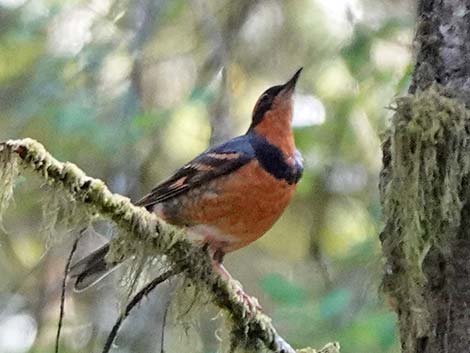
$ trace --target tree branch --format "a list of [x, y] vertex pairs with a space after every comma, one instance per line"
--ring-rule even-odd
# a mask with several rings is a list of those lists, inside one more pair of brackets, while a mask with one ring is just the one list
[[[107, 261], [123, 261], [136, 253], [139, 247], [145, 246], [150, 255], [166, 255], [175, 270], [181, 270], [190, 281], [208, 295], [213, 303], [227, 312], [232, 324], [232, 346], [241, 347], [248, 350], [259, 351], [264, 347], [276, 353], [295, 353], [294, 349], [278, 335], [268, 316], [260, 312], [250, 315], [247, 308], [236, 293], [237, 284], [232, 281], [226, 281], [213, 269], [211, 260], [205, 250], [190, 243], [184, 236], [183, 231], [160, 220], [153, 214], [142, 208], [134, 206], [129, 199], [118, 194], [112, 194], [103, 181], [89, 177], [75, 165], [68, 162], [62, 163], [46, 151], [43, 145], [32, 139], [27, 138], [20, 140], [10, 140], [0, 144], [0, 215], [11, 197], [14, 178], [17, 174], [16, 164], [20, 165], [39, 174], [57, 192], [68, 194], [90, 219], [100, 217], [113, 221], [122, 232], [111, 240], [111, 248]], [[339, 352], [339, 345], [335, 343], [326, 346], [319, 352], [326, 353]], [[303, 350], [302, 352], [315, 352], [315, 350]]]

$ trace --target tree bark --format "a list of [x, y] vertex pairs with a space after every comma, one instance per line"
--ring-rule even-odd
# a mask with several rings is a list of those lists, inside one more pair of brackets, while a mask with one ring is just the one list
[[406, 353], [460, 353], [470, 351], [470, 260], [470, 186], [469, 182], [470, 162], [470, 115], [467, 109], [470, 105], [470, 0], [423, 0], [418, 2], [418, 16], [416, 38], [416, 65], [408, 96], [398, 99], [396, 111], [383, 145], [383, 167], [380, 179], [380, 189], [383, 206], [385, 226], [380, 236], [386, 261], [383, 287], [398, 315], [402, 349]]
[[468, 105], [470, 100], [470, 0], [418, 0], [418, 16], [415, 42], [417, 53], [416, 65], [411, 86], [409, 92], [414, 93], [419, 89], [425, 89], [435, 82], [451, 89]]

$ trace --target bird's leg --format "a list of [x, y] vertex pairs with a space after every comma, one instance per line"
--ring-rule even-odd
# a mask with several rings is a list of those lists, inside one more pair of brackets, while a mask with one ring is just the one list
[[236, 293], [240, 301], [245, 304], [248, 309], [249, 315], [255, 315], [257, 311], [263, 310], [256, 298], [249, 295], [244, 291], [242, 286], [240, 282], [234, 279], [228, 271], [222, 264], [225, 253], [219, 249], [214, 250], [216, 251], [211, 251], [212, 262], [215, 269], [222, 277], [233, 285], [234, 285]]

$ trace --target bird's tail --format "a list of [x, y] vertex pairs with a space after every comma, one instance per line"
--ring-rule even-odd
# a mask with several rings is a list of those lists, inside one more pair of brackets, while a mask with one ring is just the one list
[[78, 292], [85, 290], [99, 281], [113, 271], [120, 264], [116, 263], [106, 263], [105, 257], [109, 250], [109, 244], [104, 245], [86, 257], [80, 260], [71, 267], [69, 275], [75, 279], [74, 290]]

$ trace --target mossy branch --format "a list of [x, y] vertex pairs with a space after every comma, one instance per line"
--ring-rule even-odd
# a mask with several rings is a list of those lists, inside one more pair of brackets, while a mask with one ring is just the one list
[[[279, 353], [295, 353], [294, 349], [278, 335], [269, 317], [260, 312], [249, 316], [248, 309], [236, 293], [237, 284], [223, 279], [213, 268], [210, 258], [205, 250], [192, 244], [185, 239], [183, 231], [164, 222], [143, 208], [134, 206], [128, 198], [111, 192], [103, 181], [89, 177], [74, 164], [67, 162], [60, 162], [47, 152], [43, 145], [32, 139], [27, 138], [19, 140], [10, 140], [0, 144], [0, 217], [12, 195], [15, 178], [18, 173], [18, 165], [33, 171], [42, 177], [56, 192], [67, 194], [85, 213], [89, 219], [100, 217], [113, 221], [120, 230], [120, 235], [111, 239], [111, 250], [108, 256], [108, 261], [122, 261], [130, 257], [144, 246], [150, 255], [165, 255], [174, 268], [183, 272], [187, 279], [207, 294], [213, 303], [227, 312], [232, 324], [232, 347], [238, 347], [251, 351], [261, 351], [266, 349]], [[327, 353], [339, 352], [339, 345], [335, 343], [326, 346], [318, 352]], [[317, 352], [309, 349], [300, 352]]]

